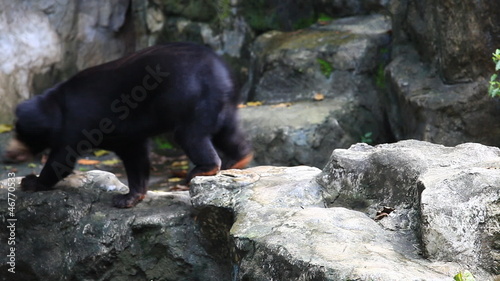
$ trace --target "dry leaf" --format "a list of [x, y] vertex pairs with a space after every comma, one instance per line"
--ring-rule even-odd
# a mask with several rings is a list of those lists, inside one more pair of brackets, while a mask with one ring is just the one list
[[93, 152], [94, 155], [98, 157], [111, 153], [109, 151], [105, 150], [97, 150]]
[[274, 105], [273, 105], [270, 107], [277, 108], [283, 108], [292, 106], [292, 103], [288, 103], [290, 102], [286, 103], [282, 103]]
[[113, 166], [119, 164], [121, 162], [120, 159], [116, 158], [108, 160], [106, 160], [102, 161], [101, 164], [107, 166]]
[[174, 178], [170, 178], [169, 177], [168, 182], [173, 183], [180, 182], [184, 179], [177, 177], [172, 177]]
[[85, 159], [79, 159], [78, 162], [78, 164], [83, 165], [96, 165], [100, 163], [100, 161], [99, 160]]
[[314, 101], [320, 101], [324, 100], [325, 96], [324, 95], [320, 93], [316, 93], [313, 98]]
[[0, 124], [0, 133], [3, 133], [11, 131], [13, 128], [13, 126], [12, 125], [4, 124]]
[[250, 107], [259, 106], [263, 105], [263, 102], [259, 101], [256, 101], [252, 102], [247, 102], [246, 105]]

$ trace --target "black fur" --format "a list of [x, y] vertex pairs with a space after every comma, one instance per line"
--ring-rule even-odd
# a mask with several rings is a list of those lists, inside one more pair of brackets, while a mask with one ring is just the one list
[[[239, 161], [250, 157], [251, 150], [238, 125], [237, 108], [239, 97], [227, 66], [214, 52], [207, 48], [189, 43], [173, 43], [151, 47], [114, 61], [87, 69], [30, 100], [21, 103], [16, 110], [17, 119], [16, 128], [17, 138], [31, 149], [34, 154], [50, 147], [49, 157], [39, 177], [26, 177], [22, 184], [23, 189], [36, 191], [49, 189], [73, 170], [77, 158], [86, 150], [98, 148], [114, 151], [123, 161], [128, 177], [130, 193], [115, 197], [114, 204], [118, 207], [131, 207], [140, 202], [146, 193], [150, 167], [148, 158], [147, 139], [151, 136], [173, 130], [176, 140], [196, 167], [189, 173], [188, 180], [197, 175], [214, 174], [220, 167], [229, 168]], [[224, 154], [225, 163], [221, 163], [216, 148]]]

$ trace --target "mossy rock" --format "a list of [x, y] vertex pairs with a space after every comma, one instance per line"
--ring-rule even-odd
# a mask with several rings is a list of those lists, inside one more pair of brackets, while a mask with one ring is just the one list
[[182, 1], [174, 0], [162, 0], [161, 3], [162, 9], [165, 13], [167, 15], [181, 16], [192, 20], [199, 21], [208, 22], [214, 20], [217, 16], [217, 5], [218, 1], [210, 0], [180, 0]]

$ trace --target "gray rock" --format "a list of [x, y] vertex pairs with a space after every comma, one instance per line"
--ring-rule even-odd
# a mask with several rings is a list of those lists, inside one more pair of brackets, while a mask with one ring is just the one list
[[450, 84], [475, 81], [479, 77], [491, 75], [494, 66], [491, 62], [491, 54], [500, 44], [499, 33], [500, 19], [497, 13], [500, 8], [500, 3], [496, 1], [479, 2], [471, 0], [467, 0], [459, 2], [452, 0], [435, 0], [425, 1], [410, 0], [406, 1], [391, 1], [390, 8], [392, 15], [396, 43], [405, 42], [411, 40], [422, 56], [422, 60], [436, 67], [442, 80]]
[[[374, 147], [359, 144], [347, 149], [336, 149], [324, 171], [307, 166], [287, 167], [260, 166], [244, 170], [227, 170], [210, 177], [196, 177], [191, 184], [190, 197], [187, 192], [149, 192], [144, 202], [132, 209], [118, 209], [111, 207], [111, 194], [101, 187], [115, 184], [114, 179], [105, 173], [94, 172], [75, 175], [54, 191], [27, 193], [9, 189], [10, 181], [0, 187], [0, 201], [16, 203], [0, 210], [4, 222], [14, 223], [15, 227], [0, 232], [0, 240], [7, 241], [12, 236], [15, 242], [15, 276], [8, 272], [9, 264], [0, 265], [0, 280], [135, 280], [139, 279], [172, 280], [374, 280], [449, 280], [461, 270], [467, 269], [473, 272], [478, 280], [492, 281], [499, 268], [499, 185], [500, 149], [469, 143], [452, 148], [416, 141], [406, 141]], [[373, 220], [374, 210], [382, 205], [394, 207], [394, 211], [377, 222]], [[10, 254], [12, 245], [1, 243], [1, 251]], [[75, 188], [70, 185], [89, 188]]]
[[[0, 188], [0, 201], [7, 202], [7, 197], [15, 199], [15, 205], [11, 211], [5, 207], [0, 210], [0, 216], [4, 220], [15, 219], [15, 229], [1, 230], [0, 235], [1, 240], [0, 251], [4, 253], [11, 253], [14, 246], [15, 262], [15, 274], [7, 272], [9, 265], [4, 262], [0, 267], [0, 280], [176, 280], [229, 280], [231, 271], [229, 261], [223, 260], [215, 261], [200, 243], [200, 231], [194, 218], [197, 214], [192, 208], [188, 192], [149, 192], [144, 202], [132, 209], [117, 209], [112, 207], [111, 198], [112, 194], [98, 189], [72, 188], [65, 187], [46, 192], [29, 193], [15, 191], [9, 195], [6, 188]], [[15, 237], [15, 245], [7, 245], [8, 237]]]
[[499, 188], [500, 173], [497, 168], [500, 164], [500, 149], [471, 143], [450, 147], [417, 141], [404, 141], [393, 144], [380, 145], [373, 147], [359, 143], [346, 150], [338, 149], [333, 152], [331, 159], [317, 179], [325, 189], [325, 197], [329, 206], [342, 206], [360, 210], [373, 217], [381, 205], [396, 208], [395, 215], [390, 215], [390, 221], [383, 224], [389, 229], [398, 229], [409, 235], [408, 239], [415, 241], [421, 239], [423, 247], [423, 254], [432, 260], [457, 262], [481, 272], [485, 270], [492, 274], [499, 274], [499, 252], [498, 248], [500, 228], [498, 213], [500, 195]]
[[219, 208], [232, 211], [236, 218], [231, 222], [229, 241], [233, 248], [233, 260], [237, 263], [236, 280], [399, 280], [449, 280], [459, 269], [458, 264], [446, 262], [431, 262], [416, 255], [412, 244], [400, 232], [387, 230], [364, 214], [360, 212], [339, 207], [331, 208], [323, 208], [322, 187], [315, 182], [315, 178], [320, 174], [320, 170], [304, 166], [287, 168], [283, 167], [256, 167], [242, 171], [230, 170], [221, 172], [218, 176], [195, 178], [192, 183], [191, 192], [194, 207], [202, 209], [211, 208]]
[[129, 29], [126, 14], [130, 0], [114, 0], [103, 3], [99, 1], [85, 1], [80, 4], [74, 1], [62, 1], [50, 0], [48, 1], [0, 1], [0, 32], [8, 35], [0, 37], [0, 52], [4, 54], [0, 60], [0, 98], [6, 102], [0, 110], [0, 123], [11, 123], [13, 118], [14, 107], [21, 101], [37, 94], [79, 70], [115, 59], [134, 49], [136, 43], [130, 41], [133, 30]]
[[[378, 61], [380, 49], [390, 42], [388, 32], [391, 28], [389, 19], [381, 15], [364, 16], [341, 19], [324, 26], [314, 26], [310, 28], [293, 32], [284, 32], [274, 31], [263, 34], [257, 38], [252, 48], [254, 62], [251, 69], [249, 99], [274, 103], [311, 99], [317, 92], [329, 97], [338, 96], [350, 91], [361, 90], [362, 81], [372, 81], [366, 73], [374, 73], [380, 61]], [[370, 88], [361, 91], [371, 91], [375, 86]]]
[[34, 75], [46, 72], [50, 66], [61, 60], [62, 54], [61, 43], [55, 29], [50, 23], [49, 19], [40, 11], [25, 10], [21, 2], [3, 1], [0, 4], [0, 10], [4, 11], [9, 10], [9, 12], [0, 12], [0, 32], [2, 35], [0, 39], [0, 72], [0, 98], [3, 102], [3, 106], [0, 109], [0, 123], [10, 123], [13, 119], [13, 110], [19, 102], [30, 97], [31, 91], [31, 85]]
[[387, 66], [386, 71], [389, 88], [381, 99], [388, 115], [388, 119], [391, 130], [397, 139], [418, 139], [450, 146], [472, 141], [492, 145], [499, 145], [498, 131], [500, 133], [500, 124], [496, 121], [500, 116], [500, 100], [487, 97], [487, 89], [488, 83], [484, 79], [469, 83], [450, 85], [445, 85], [429, 66], [421, 62], [415, 50], [409, 47], [400, 50], [399, 55]]
[[[84, 172], [75, 172], [57, 183], [55, 188], [67, 187], [93, 189], [124, 194], [129, 192], [129, 188], [118, 179], [115, 174], [109, 172], [98, 170], [91, 170]], [[14, 178], [7, 178], [0, 181], [0, 188], [7, 188], [11, 187], [15, 188], [19, 188], [23, 177], [16, 177]]]
[[365, 133], [372, 132], [374, 141], [379, 141], [386, 137], [380, 118], [375, 110], [370, 111], [369, 101], [376, 101], [376, 97], [372, 96], [367, 92], [365, 96], [367, 100], [361, 102], [354, 96], [343, 96], [321, 101], [299, 102], [288, 105], [247, 107], [240, 110], [242, 124], [253, 144], [256, 164], [283, 165], [308, 165], [318, 167], [322, 167], [326, 164], [332, 148], [347, 148], [353, 143], [359, 142]]
[[437, 1], [391, 1], [390, 7], [394, 38], [392, 63], [386, 69], [389, 88], [388, 96], [383, 99], [391, 128], [398, 140], [413, 138], [451, 146], [466, 142], [477, 142], [498, 147], [500, 127], [498, 123], [500, 103], [498, 99], [492, 99], [487, 96], [488, 81], [494, 70], [494, 65], [491, 60], [492, 54], [500, 44], [500, 30], [495, 27], [500, 25], [500, 19], [497, 15], [500, 5], [498, 1], [479, 2], [468, 0], [459, 3], [453, 0]]

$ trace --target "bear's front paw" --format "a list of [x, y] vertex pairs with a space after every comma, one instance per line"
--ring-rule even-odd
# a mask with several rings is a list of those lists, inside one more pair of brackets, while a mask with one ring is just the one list
[[127, 193], [129, 194], [122, 195], [118, 195], [114, 196], [113, 200], [113, 204], [115, 207], [122, 208], [129, 208], [133, 207], [143, 200], [145, 198], [145, 194], [137, 193]]
[[21, 180], [21, 190], [26, 191], [32, 192], [48, 190], [50, 189], [40, 183], [38, 177], [35, 175], [27, 175], [26, 177]]

